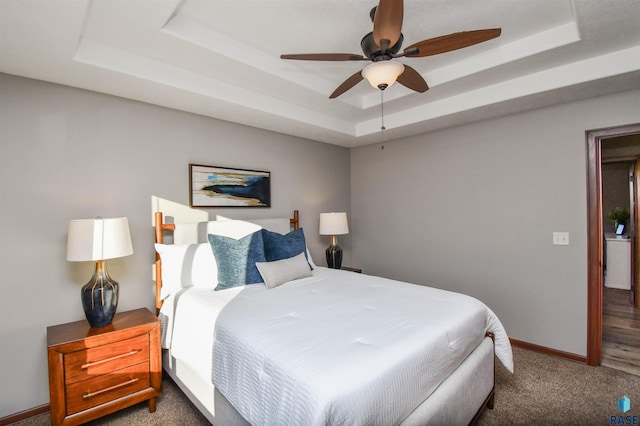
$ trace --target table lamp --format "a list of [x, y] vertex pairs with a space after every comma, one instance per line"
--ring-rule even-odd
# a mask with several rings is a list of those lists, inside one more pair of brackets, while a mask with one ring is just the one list
[[337, 243], [337, 235], [349, 234], [347, 216], [345, 212], [320, 213], [319, 232], [322, 235], [332, 235], [332, 243], [326, 250], [326, 257], [328, 268], [341, 269], [343, 253], [342, 250]]
[[95, 271], [89, 282], [81, 288], [81, 298], [86, 317], [91, 327], [103, 327], [111, 323], [117, 309], [119, 290], [119, 284], [108, 275], [106, 264], [106, 259], [122, 257], [133, 254], [131, 239], [127, 217], [105, 219], [99, 217], [92, 219], [70, 220], [68, 231], [67, 254], [67, 261], [96, 261]]

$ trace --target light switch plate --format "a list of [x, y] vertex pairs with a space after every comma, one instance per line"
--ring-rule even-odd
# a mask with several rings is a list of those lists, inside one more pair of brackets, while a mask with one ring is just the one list
[[553, 232], [553, 244], [556, 245], [569, 245], [569, 233], [567, 232]]

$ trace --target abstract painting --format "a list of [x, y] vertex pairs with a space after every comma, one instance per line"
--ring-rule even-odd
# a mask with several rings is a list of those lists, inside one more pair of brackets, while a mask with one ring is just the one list
[[270, 207], [270, 172], [219, 167], [193, 164], [189, 164], [190, 184], [190, 207]]

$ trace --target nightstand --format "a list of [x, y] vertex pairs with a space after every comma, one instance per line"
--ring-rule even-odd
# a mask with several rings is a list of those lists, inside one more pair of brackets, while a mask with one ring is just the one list
[[160, 339], [160, 321], [148, 310], [144, 308], [116, 314], [111, 325], [100, 328], [91, 328], [86, 320], [48, 327], [47, 332], [51, 419], [53, 425], [73, 425], [83, 423], [147, 400], [150, 413], [156, 410], [156, 397], [161, 394], [162, 374]]
[[344, 270], [358, 273], [362, 273], [362, 269], [355, 268], [344, 266], [343, 266], [339, 269]]

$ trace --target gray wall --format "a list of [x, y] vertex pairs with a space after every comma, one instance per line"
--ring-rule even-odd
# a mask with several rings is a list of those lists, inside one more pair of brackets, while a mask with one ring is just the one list
[[[92, 274], [92, 264], [65, 262], [66, 232], [69, 219], [120, 215], [129, 216], [135, 255], [109, 262], [110, 274], [122, 284], [119, 310], [153, 306], [151, 267], [153, 258], [150, 196], [188, 204], [188, 162], [268, 170], [273, 173], [272, 209], [216, 209], [210, 213], [244, 217], [288, 216], [293, 208], [299, 208], [313, 258], [321, 265], [329, 240], [316, 234], [319, 212], [350, 210], [351, 235], [339, 237], [345, 252], [345, 264], [364, 268], [366, 272], [468, 293], [486, 302], [500, 317], [512, 338], [582, 355], [586, 354], [586, 209], [585, 130], [638, 122], [640, 91], [558, 106], [391, 142], [351, 150], [331, 146], [86, 91], [0, 74], [0, 366], [0, 417], [47, 403], [46, 326], [83, 319], [78, 290]], [[550, 245], [553, 231], [569, 231], [571, 244], [567, 247]]]
[[[353, 149], [351, 153], [353, 265], [361, 267], [368, 273], [435, 286], [476, 296], [497, 313], [512, 338], [580, 355], [586, 355], [587, 290], [586, 130], [639, 122], [640, 92], [637, 91], [542, 109], [385, 143]], [[570, 232], [570, 246], [552, 246], [553, 231]]]
[[[188, 166], [189, 162], [272, 171], [272, 209], [212, 209], [210, 213], [238, 217], [289, 217], [294, 209], [299, 209], [312, 255], [318, 264], [324, 264], [324, 248], [330, 244], [328, 237], [318, 235], [318, 216], [323, 211], [349, 211], [349, 150], [342, 148], [77, 89], [0, 74], [0, 366], [0, 418], [47, 403], [49, 399], [46, 350], [46, 326], [84, 319], [79, 295], [80, 287], [89, 280], [94, 266], [90, 262], [72, 263], [65, 261], [68, 220], [78, 218], [128, 216], [135, 255], [109, 261], [109, 272], [121, 285], [119, 311], [154, 306], [151, 273], [154, 256], [151, 220], [151, 197], [155, 196], [188, 205]], [[350, 237], [340, 238], [345, 251], [345, 263], [350, 263]]]

